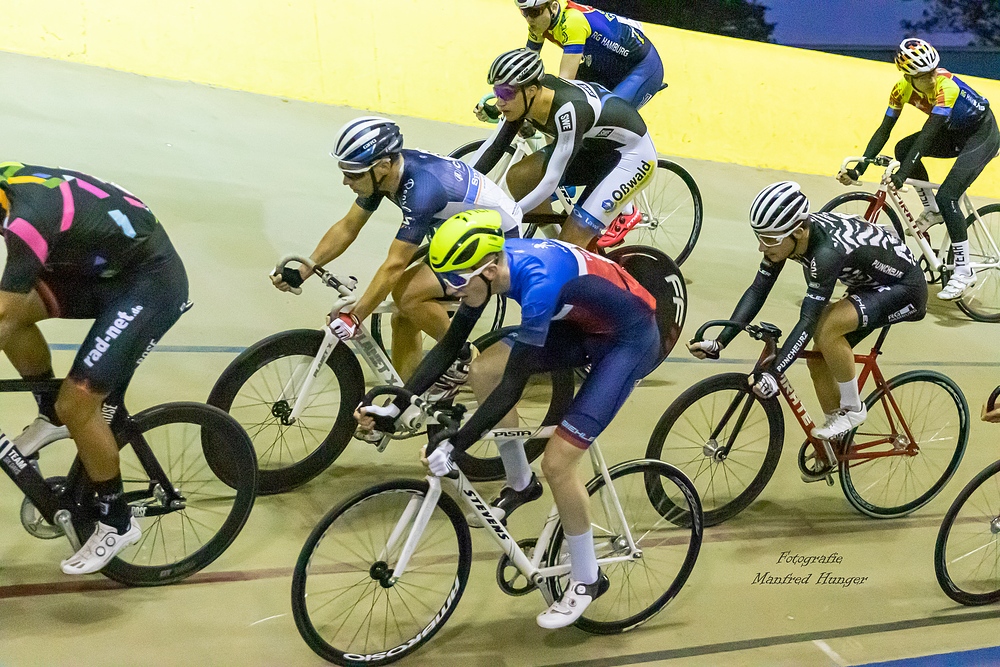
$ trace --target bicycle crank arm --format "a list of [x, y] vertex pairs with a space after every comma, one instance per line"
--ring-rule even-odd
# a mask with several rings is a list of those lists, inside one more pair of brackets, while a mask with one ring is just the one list
[[67, 538], [75, 552], [81, 548], [81, 543], [74, 526], [71, 514], [69, 510], [63, 509], [57, 511], [54, 516], [55, 523], [62, 529], [64, 534]]

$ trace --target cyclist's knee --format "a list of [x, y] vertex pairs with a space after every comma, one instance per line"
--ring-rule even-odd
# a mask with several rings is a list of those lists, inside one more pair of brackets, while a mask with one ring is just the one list
[[85, 380], [67, 378], [62, 384], [55, 405], [56, 414], [63, 423], [70, 424], [85, 421], [101, 410], [106, 393], [94, 391]]
[[[814, 377], [818, 374], [822, 374], [826, 372], [826, 365], [825, 360], [820, 353], [820, 355], [808, 357], [806, 363], [811, 375]], [[814, 351], [821, 352], [818, 346], [814, 346]]]

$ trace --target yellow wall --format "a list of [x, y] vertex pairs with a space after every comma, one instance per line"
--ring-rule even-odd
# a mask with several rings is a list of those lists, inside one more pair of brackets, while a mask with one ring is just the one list
[[[463, 124], [475, 124], [469, 109], [485, 90], [485, 71], [497, 53], [524, 43], [525, 26], [510, 0], [464, 0], [458, 3], [409, 0], [6, 0], [0, 30], [0, 49], [118, 69], [153, 76], [192, 81], [265, 94], [377, 110]], [[663, 56], [670, 86], [643, 110], [660, 153], [817, 174], [833, 173], [846, 153], [860, 153], [883, 116], [889, 91], [898, 76], [892, 65], [647, 25], [647, 32]], [[988, 168], [972, 192], [1000, 197], [1000, 161]], [[912, 108], [906, 109], [892, 140], [918, 129], [926, 116]], [[968, 83], [1000, 105], [1000, 83], [968, 77]], [[546, 62], [556, 69], [559, 55], [554, 46], [545, 47]], [[942, 169], [931, 161], [932, 177], [941, 178]]]

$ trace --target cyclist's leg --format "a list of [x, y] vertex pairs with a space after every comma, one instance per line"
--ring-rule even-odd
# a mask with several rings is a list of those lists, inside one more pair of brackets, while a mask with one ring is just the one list
[[[39, 283], [37, 287], [28, 293], [25, 311], [5, 316], [15, 318], [14, 324], [3, 351], [21, 377], [27, 380], [46, 380], [54, 377], [50, 350], [36, 322], [55, 316], [45, 296], [49, 292], [43, 283]], [[37, 424], [33, 423], [24, 434], [14, 440], [23, 454], [28, 443], [24, 437], [32, 441], [36, 431], [60, 424], [55, 412], [55, 392], [35, 391], [33, 394], [38, 405], [41, 420], [36, 419]]]
[[[552, 151], [552, 147], [548, 146], [525, 157], [510, 167], [506, 177], [507, 186], [514, 200], [519, 201], [536, 187], [540, 183]], [[524, 214], [540, 214], [551, 213], [551, 208], [548, 201], [541, 203], [534, 211], [524, 211]]]
[[[910, 150], [921, 134], [918, 132], [907, 136], [897, 142], [894, 149], [894, 155], [896, 160], [900, 162], [904, 161]], [[929, 181], [929, 176], [927, 171], [922, 161], [918, 160], [909, 177], [918, 180]]]
[[662, 85], [664, 76], [664, 70], [661, 58], [654, 47], [651, 47], [645, 58], [633, 68], [623, 80], [613, 88], [612, 92], [623, 99], [634, 108], [639, 109], [651, 100], [659, 91]]
[[[814, 339], [813, 350], [820, 355], [806, 359], [812, 381], [823, 412], [828, 416], [833, 415], [840, 407], [841, 396], [837, 382], [834, 378], [818, 344]], [[825, 308], [817, 325], [817, 331], [824, 326], [824, 321], [832, 307], [832, 303]]]
[[439, 342], [449, 327], [448, 313], [440, 299], [445, 298], [445, 291], [439, 277], [434, 273], [426, 262], [419, 262], [406, 270], [393, 288], [392, 294], [397, 310], [392, 317], [392, 363], [404, 381], [410, 377], [422, 358], [422, 333], [426, 333]]

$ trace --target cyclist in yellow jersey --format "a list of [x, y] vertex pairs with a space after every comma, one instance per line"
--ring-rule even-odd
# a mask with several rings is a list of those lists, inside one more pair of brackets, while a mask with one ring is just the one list
[[[897, 48], [895, 63], [904, 75], [892, 90], [886, 115], [865, 150], [865, 157], [875, 157], [884, 146], [905, 104], [911, 104], [930, 116], [921, 131], [899, 141], [895, 147], [895, 155], [902, 165], [892, 178], [895, 185], [900, 188], [908, 177], [925, 181], [929, 178], [921, 157], [957, 158], [935, 197], [930, 189], [917, 188], [926, 211], [917, 222], [921, 230], [942, 221], [946, 223], [954, 251], [955, 269], [949, 282], [938, 295], [939, 299], [954, 300], [959, 298], [977, 281], [968, 258], [969, 248], [967, 226], [958, 202], [962, 195], [1000, 149], [1000, 133], [988, 101], [956, 76], [939, 66], [939, 53], [923, 39], [907, 38]], [[857, 180], [868, 165], [863, 163], [856, 168], [837, 175], [845, 185]]]

